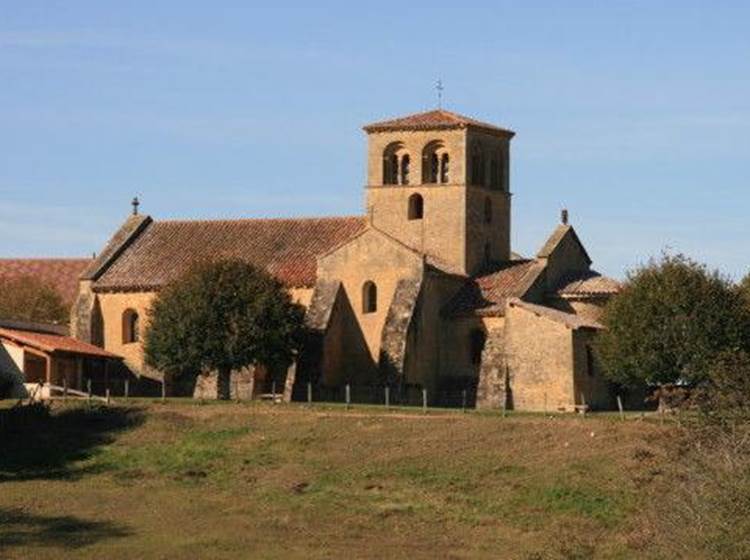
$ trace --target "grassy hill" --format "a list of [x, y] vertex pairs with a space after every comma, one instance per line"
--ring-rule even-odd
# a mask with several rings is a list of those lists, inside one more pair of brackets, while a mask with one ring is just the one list
[[664, 486], [670, 428], [633, 418], [515, 415], [507, 417], [459, 412], [415, 412], [257, 404], [140, 403], [88, 410], [79, 405], [57, 406], [51, 418], [23, 429], [6, 430], [0, 458], [0, 557], [5, 558], [263, 558], [396, 558], [642, 558], [654, 553], [644, 523]]

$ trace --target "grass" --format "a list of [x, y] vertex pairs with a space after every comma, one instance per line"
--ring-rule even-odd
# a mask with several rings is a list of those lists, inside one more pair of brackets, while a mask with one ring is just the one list
[[644, 421], [620, 421], [610, 416], [569, 416], [468, 414], [360, 407], [348, 411], [340, 407], [256, 404], [198, 404], [140, 401], [125, 407], [87, 409], [76, 404], [58, 405], [44, 426], [30, 433], [5, 434], [0, 469], [0, 558], [101, 558], [326, 558], [346, 556], [360, 558], [514, 558], [523, 559], [659, 557], [641, 528], [640, 515], [664, 489], [670, 427]]

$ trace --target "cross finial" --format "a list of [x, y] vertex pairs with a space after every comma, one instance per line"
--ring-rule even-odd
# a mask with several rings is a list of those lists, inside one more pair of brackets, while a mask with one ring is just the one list
[[138, 208], [140, 204], [138, 197], [136, 195], [131, 202], [131, 204], [133, 208], [132, 214], [134, 215], [138, 215]]
[[568, 225], [569, 221], [569, 213], [567, 208], [563, 208], [561, 211], [561, 223], [564, 225]]
[[442, 109], [442, 93], [444, 89], [444, 87], [441, 79], [438, 79], [435, 88], [437, 92], [438, 105], [438, 109]]

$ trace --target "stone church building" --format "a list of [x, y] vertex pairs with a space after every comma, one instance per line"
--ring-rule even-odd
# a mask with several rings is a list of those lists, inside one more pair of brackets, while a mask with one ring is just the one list
[[[133, 213], [83, 274], [71, 320], [74, 336], [122, 357], [132, 372], [143, 379], [161, 377], [144, 365], [141, 340], [149, 306], [157, 291], [184, 272], [195, 259], [240, 258], [262, 267], [283, 282], [295, 300], [307, 308], [308, 341], [295, 366], [287, 372], [237, 372], [245, 388], [254, 393], [267, 391], [269, 379], [287, 388], [287, 395], [304, 396], [308, 381], [318, 390], [336, 390], [349, 383], [354, 388], [391, 386], [394, 397], [408, 400], [426, 388], [434, 405], [449, 401], [448, 395], [467, 391], [478, 407], [552, 411], [611, 407], [612, 392], [593, 358], [591, 343], [601, 325], [596, 321], [602, 305], [619, 289], [618, 283], [591, 270], [592, 261], [565, 214], [534, 257], [524, 258], [511, 251], [510, 147], [514, 132], [440, 109], [367, 125], [368, 150], [364, 216], [353, 217], [164, 221]], [[199, 381], [196, 392], [206, 391], [209, 375]]]

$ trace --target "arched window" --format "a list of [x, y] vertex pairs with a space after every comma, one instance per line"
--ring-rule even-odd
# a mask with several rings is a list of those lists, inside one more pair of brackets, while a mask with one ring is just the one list
[[123, 314], [122, 319], [122, 338], [123, 344], [135, 343], [140, 340], [140, 332], [139, 317], [137, 312], [131, 309], [127, 309]]
[[470, 349], [470, 360], [473, 365], [481, 365], [482, 355], [486, 340], [486, 336], [484, 331], [480, 329], [471, 330], [469, 343]]
[[408, 216], [407, 216], [409, 220], [420, 220], [423, 218], [424, 210], [424, 204], [423, 197], [419, 194], [414, 193], [410, 196], [408, 200]]
[[486, 224], [492, 223], [492, 215], [493, 211], [492, 206], [492, 202], [490, 198], [486, 196], [484, 203], [484, 220]]
[[408, 154], [404, 154], [401, 158], [400, 173], [400, 183], [403, 185], [409, 185], [410, 160], [410, 156]]
[[477, 185], [485, 185], [485, 166], [483, 150], [481, 144], [477, 143], [472, 147], [471, 164], [471, 172], [472, 184]]
[[441, 157], [440, 166], [440, 183], [444, 184], [449, 182], [449, 156], [447, 153], [443, 153]]
[[444, 143], [440, 140], [434, 140], [425, 145], [422, 155], [422, 182], [426, 184], [448, 183], [448, 167], [447, 169], [448, 155]]
[[375, 283], [371, 281], [364, 282], [362, 289], [362, 312], [365, 314], [377, 312], [377, 287]]
[[386, 147], [383, 154], [383, 185], [393, 185], [398, 184], [400, 176], [399, 171], [399, 163], [400, 159], [405, 153], [403, 144], [400, 142], [393, 142]]

